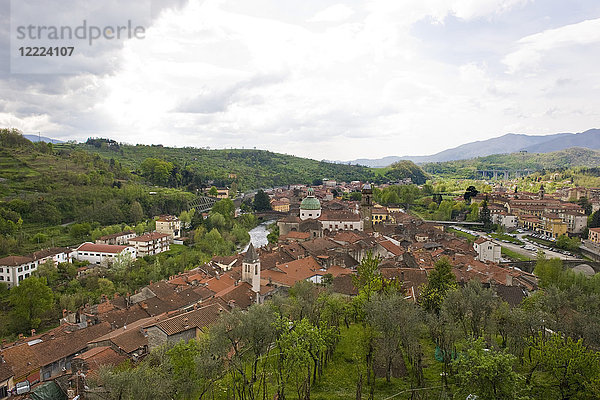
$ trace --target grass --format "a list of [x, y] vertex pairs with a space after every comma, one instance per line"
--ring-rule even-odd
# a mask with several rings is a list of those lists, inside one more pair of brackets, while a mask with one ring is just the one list
[[[349, 329], [342, 328], [341, 337], [332, 359], [325, 368], [323, 375], [311, 389], [311, 400], [343, 400], [356, 398], [356, 390], [358, 371], [354, 358], [358, 345], [358, 339], [362, 334], [363, 327], [359, 324], [352, 324]], [[422, 347], [424, 352], [423, 363], [426, 387], [440, 386], [440, 375], [443, 365], [434, 359], [435, 347], [431, 341], [422, 340]], [[385, 378], [377, 378], [375, 388], [374, 399], [385, 399], [411, 389], [409, 376], [401, 378], [392, 378], [390, 383], [386, 382]], [[362, 389], [363, 399], [368, 397], [369, 387], [364, 380]], [[394, 398], [398, 399], [405, 399], [410, 397], [409, 392]], [[411, 368], [406, 360], [407, 368]]]
[[507, 234], [503, 233], [491, 233], [490, 236], [498, 240], [505, 240], [511, 243], [519, 245], [525, 244], [523, 242], [516, 238]]
[[451, 228], [448, 228], [447, 231], [453, 233], [457, 236], [466, 238], [471, 241], [474, 241], [476, 238], [476, 236], [465, 232], [459, 231], [455, 229]]
[[529, 261], [532, 259], [529, 257], [521, 254], [507, 248], [503, 247], [501, 249], [501, 253], [504, 257], [509, 258], [513, 260], [520, 261]]

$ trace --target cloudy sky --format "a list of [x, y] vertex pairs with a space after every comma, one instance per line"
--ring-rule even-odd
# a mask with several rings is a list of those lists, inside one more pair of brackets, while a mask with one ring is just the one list
[[[28, 10], [7, 0], [0, 0], [0, 125], [64, 140], [106, 136], [123, 142], [218, 148], [258, 148], [319, 159], [345, 160], [393, 155], [426, 155], [475, 140], [482, 140], [511, 132], [533, 134], [583, 131], [600, 125], [600, 0], [332, 0], [157, 0], [130, 8], [114, 0], [98, 8], [85, 1], [55, 1], [58, 12], [46, 12], [53, 0], [30, 0]], [[16, 56], [15, 23], [37, 18], [45, 24], [80, 24], [82, 15], [101, 24], [118, 24], [128, 19], [145, 25], [145, 37], [112, 43], [75, 44], [75, 55], [59, 74], [49, 66], [50, 73], [28, 73], [38, 60]]]

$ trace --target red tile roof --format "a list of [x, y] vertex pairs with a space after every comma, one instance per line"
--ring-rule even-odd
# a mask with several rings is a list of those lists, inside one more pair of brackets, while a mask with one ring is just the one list
[[111, 253], [116, 254], [120, 253], [129, 246], [115, 245], [98, 244], [86, 242], [79, 246], [76, 250], [79, 251], [87, 251], [101, 253]]

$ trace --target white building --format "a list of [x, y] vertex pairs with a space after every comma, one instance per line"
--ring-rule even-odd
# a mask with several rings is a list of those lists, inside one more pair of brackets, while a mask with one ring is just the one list
[[501, 246], [491, 240], [484, 238], [480, 237], [474, 242], [473, 246], [478, 255], [477, 258], [480, 261], [491, 261], [496, 263], [500, 263], [501, 253]]
[[11, 256], [0, 259], [0, 282], [8, 283], [8, 287], [18, 286], [21, 281], [31, 276], [33, 271], [37, 270], [38, 266], [43, 264], [50, 259], [55, 265], [62, 262], [71, 262], [70, 250], [62, 248], [53, 248], [38, 251], [32, 254], [24, 256]]
[[560, 217], [567, 225], [567, 232], [570, 234], [577, 234], [582, 233], [587, 226], [587, 216], [573, 211], [567, 211], [565, 212], [559, 212]]
[[348, 211], [326, 210], [319, 218], [323, 230], [328, 229], [329, 231], [348, 230], [352, 230], [363, 231], [364, 229], [363, 222], [359, 214]]
[[314, 189], [309, 187], [307, 197], [303, 199], [300, 205], [300, 218], [302, 221], [310, 219], [318, 219], [321, 215], [321, 205], [319, 200], [315, 196]]
[[127, 254], [131, 255], [132, 259], [134, 259], [138, 256], [135, 248], [131, 246], [97, 244], [89, 242], [85, 242], [78, 247], [75, 251], [74, 258], [80, 261], [88, 261], [90, 264], [103, 265], [107, 266], [113, 263], [119, 256], [123, 256]]
[[125, 231], [100, 237], [95, 242], [98, 244], [123, 245], [127, 245], [129, 240], [137, 236], [134, 231]]
[[147, 255], [152, 255], [164, 252], [170, 250], [170, 235], [163, 233], [155, 232], [151, 232], [135, 238], [129, 239], [129, 245], [135, 248], [137, 256], [140, 257]]
[[508, 230], [515, 229], [518, 227], [518, 217], [515, 215], [503, 213], [497, 213], [491, 215], [492, 223], [500, 225]]
[[181, 227], [180, 220], [175, 216], [168, 215], [164, 215], [159, 217], [156, 221], [156, 231], [160, 233], [168, 234], [171, 239], [178, 239], [181, 235]]

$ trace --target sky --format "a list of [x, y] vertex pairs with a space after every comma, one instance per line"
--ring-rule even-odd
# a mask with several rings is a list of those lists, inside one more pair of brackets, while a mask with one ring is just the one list
[[[305, 0], [207, 0], [87, 1], [41, 0], [17, 1], [0, 0], [0, 125], [57, 139], [85, 141], [89, 137], [107, 137], [120, 142], [218, 148], [257, 148], [317, 159], [338, 160], [431, 154], [472, 141], [487, 139], [509, 133], [542, 134], [583, 131], [600, 126], [600, 1], [596, 0]], [[19, 57], [18, 46], [40, 43], [15, 40], [16, 27], [25, 23], [78, 26], [83, 18], [102, 27], [130, 20], [145, 27], [143, 38], [75, 42], [73, 57]], [[57, 40], [54, 45], [69, 45], [69, 41]]]

